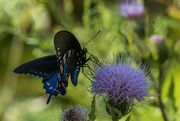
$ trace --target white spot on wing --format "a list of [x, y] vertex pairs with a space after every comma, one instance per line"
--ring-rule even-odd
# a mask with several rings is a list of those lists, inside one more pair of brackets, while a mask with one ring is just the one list
[[62, 63], [60, 66], [60, 69], [62, 69]]
[[53, 89], [52, 85], [49, 89]]
[[50, 83], [47, 82], [46, 84], [49, 86], [50, 86]]

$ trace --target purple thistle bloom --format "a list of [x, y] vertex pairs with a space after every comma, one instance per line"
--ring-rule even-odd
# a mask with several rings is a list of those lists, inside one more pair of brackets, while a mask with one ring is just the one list
[[132, 19], [136, 18], [140, 18], [144, 17], [144, 5], [143, 1], [139, 2], [135, 1], [137, 0], [132, 0], [129, 2], [128, 0], [124, 0], [124, 2], [121, 2], [120, 9], [120, 14], [125, 17], [131, 20]]
[[[131, 106], [135, 105], [137, 106], [134, 101], [138, 101], [141, 105], [146, 101], [150, 100], [149, 98], [151, 95], [149, 93], [150, 86], [154, 86], [154, 83], [148, 83], [147, 79], [150, 78], [149, 72], [147, 69], [147, 63], [144, 64], [140, 63], [135, 68], [135, 61], [134, 59], [130, 60], [130, 56], [125, 58], [124, 58], [122, 54], [122, 57], [117, 59], [114, 56], [114, 63], [112, 62], [110, 57], [108, 57], [104, 63], [105, 67], [102, 67], [96, 68], [96, 72], [93, 76], [90, 92], [94, 94], [95, 96], [98, 95], [98, 99], [100, 96], [104, 96], [104, 98], [108, 101], [112, 101], [117, 105], [125, 101], [126, 102]], [[118, 63], [115, 62], [117, 61]]]

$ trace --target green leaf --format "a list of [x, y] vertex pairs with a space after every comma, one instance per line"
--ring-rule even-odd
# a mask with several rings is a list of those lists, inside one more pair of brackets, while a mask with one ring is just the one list
[[123, 116], [121, 112], [117, 109], [113, 107], [113, 110], [116, 111], [114, 112], [118, 114], [119, 119], [121, 119]]
[[130, 116], [132, 115], [129, 115], [125, 121], [130, 121]]
[[171, 84], [169, 90], [168, 96], [169, 98], [172, 102], [172, 106], [176, 112], [177, 109], [175, 105], [174, 91], [174, 79], [172, 75], [171, 80]]
[[94, 121], [95, 119], [95, 97], [94, 95], [92, 102], [91, 109], [91, 113], [89, 115], [89, 119], [90, 121]]
[[166, 67], [162, 67], [162, 65], [160, 65], [159, 70], [159, 88], [162, 88], [163, 83], [164, 84], [166, 77], [167, 76], [169, 71], [171, 67], [172, 61], [172, 59], [170, 59], [169, 58], [168, 63]]
[[171, 84], [169, 90], [168, 97], [172, 99], [175, 97], [173, 97], [174, 93], [174, 79], [175, 78], [171, 77]]
[[166, 76], [167, 76], [169, 71], [171, 67], [172, 61], [172, 59], [167, 60], [169, 61], [167, 65], [163, 70], [163, 74], [162, 81], [163, 79], [162, 86], [164, 82], [165, 78], [166, 80]]
[[109, 110], [111, 116], [115, 115], [115, 114], [112, 107], [109, 105], [110, 104], [105, 101], [106, 105]]
[[[107, 107], [111, 116], [112, 116], [112, 120], [115, 121], [117, 121], [123, 117], [122, 113], [120, 111], [113, 107], [111, 107], [111, 105], [105, 101]], [[117, 115], [118, 113], [118, 117]]]

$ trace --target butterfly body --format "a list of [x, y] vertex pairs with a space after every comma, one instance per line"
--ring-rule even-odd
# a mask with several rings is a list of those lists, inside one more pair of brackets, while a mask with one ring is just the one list
[[56, 52], [56, 55], [53, 55], [40, 58], [26, 63], [18, 67], [14, 70], [15, 73], [24, 74], [29, 74], [34, 76], [38, 76], [43, 78], [43, 82], [44, 86], [42, 87], [46, 90], [46, 94], [49, 94], [49, 97], [47, 101], [48, 104], [52, 96], [57, 96], [58, 94], [65, 95], [66, 93], [66, 87], [68, 87], [68, 84], [69, 76], [71, 77], [71, 81], [74, 86], [78, 85], [77, 84], [78, 77], [80, 70], [81, 66], [83, 68], [85, 64], [88, 60], [91, 60], [91, 58], [86, 58], [87, 49], [85, 48], [81, 49], [81, 45], [73, 34], [67, 31], [61, 31], [57, 32], [54, 38], [54, 44]]

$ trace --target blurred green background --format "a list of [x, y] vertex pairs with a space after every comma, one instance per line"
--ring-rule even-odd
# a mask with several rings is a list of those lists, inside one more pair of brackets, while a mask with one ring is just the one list
[[[122, 52], [126, 53], [130, 53], [139, 59], [148, 62], [153, 76], [153, 80], [157, 82], [157, 86], [161, 89], [161, 99], [167, 119], [170, 121], [176, 121], [180, 120], [180, 87], [180, 4], [180, 0], [148, 0], [144, 1], [145, 5], [145, 18], [130, 21], [118, 14], [120, 1], [116, 0], [43, 0], [0, 0], [0, 86], [0, 121], [48, 121], [57, 120], [63, 108], [67, 108], [69, 106], [80, 104], [84, 106], [90, 111], [92, 96], [88, 91], [90, 82], [81, 72], [79, 76], [78, 84], [75, 88], [70, 82], [67, 89], [67, 93], [64, 97], [60, 95], [55, 98], [52, 98], [50, 104], [46, 105], [47, 96], [43, 88], [42, 79], [26, 75], [18, 75], [13, 73], [13, 70], [18, 66], [29, 61], [43, 56], [55, 54], [53, 40], [55, 33], [61, 30], [67, 30], [73, 33], [78, 39], [81, 45], [91, 39], [100, 29], [101, 32], [86, 47], [90, 53], [92, 53], [97, 56], [100, 60], [106, 56], [108, 52], [111, 56]], [[158, 96], [156, 96], [153, 102], [145, 104], [141, 107], [134, 107], [131, 113], [131, 121], [162, 121], [164, 120], [160, 109]], [[97, 109], [96, 113], [98, 121], [112, 120], [105, 110], [105, 105], [99, 106], [97, 105]], [[156, 46], [150, 42], [150, 36], [156, 34], [164, 37], [165, 41], [162, 46]], [[89, 61], [88, 64], [93, 65]]]

